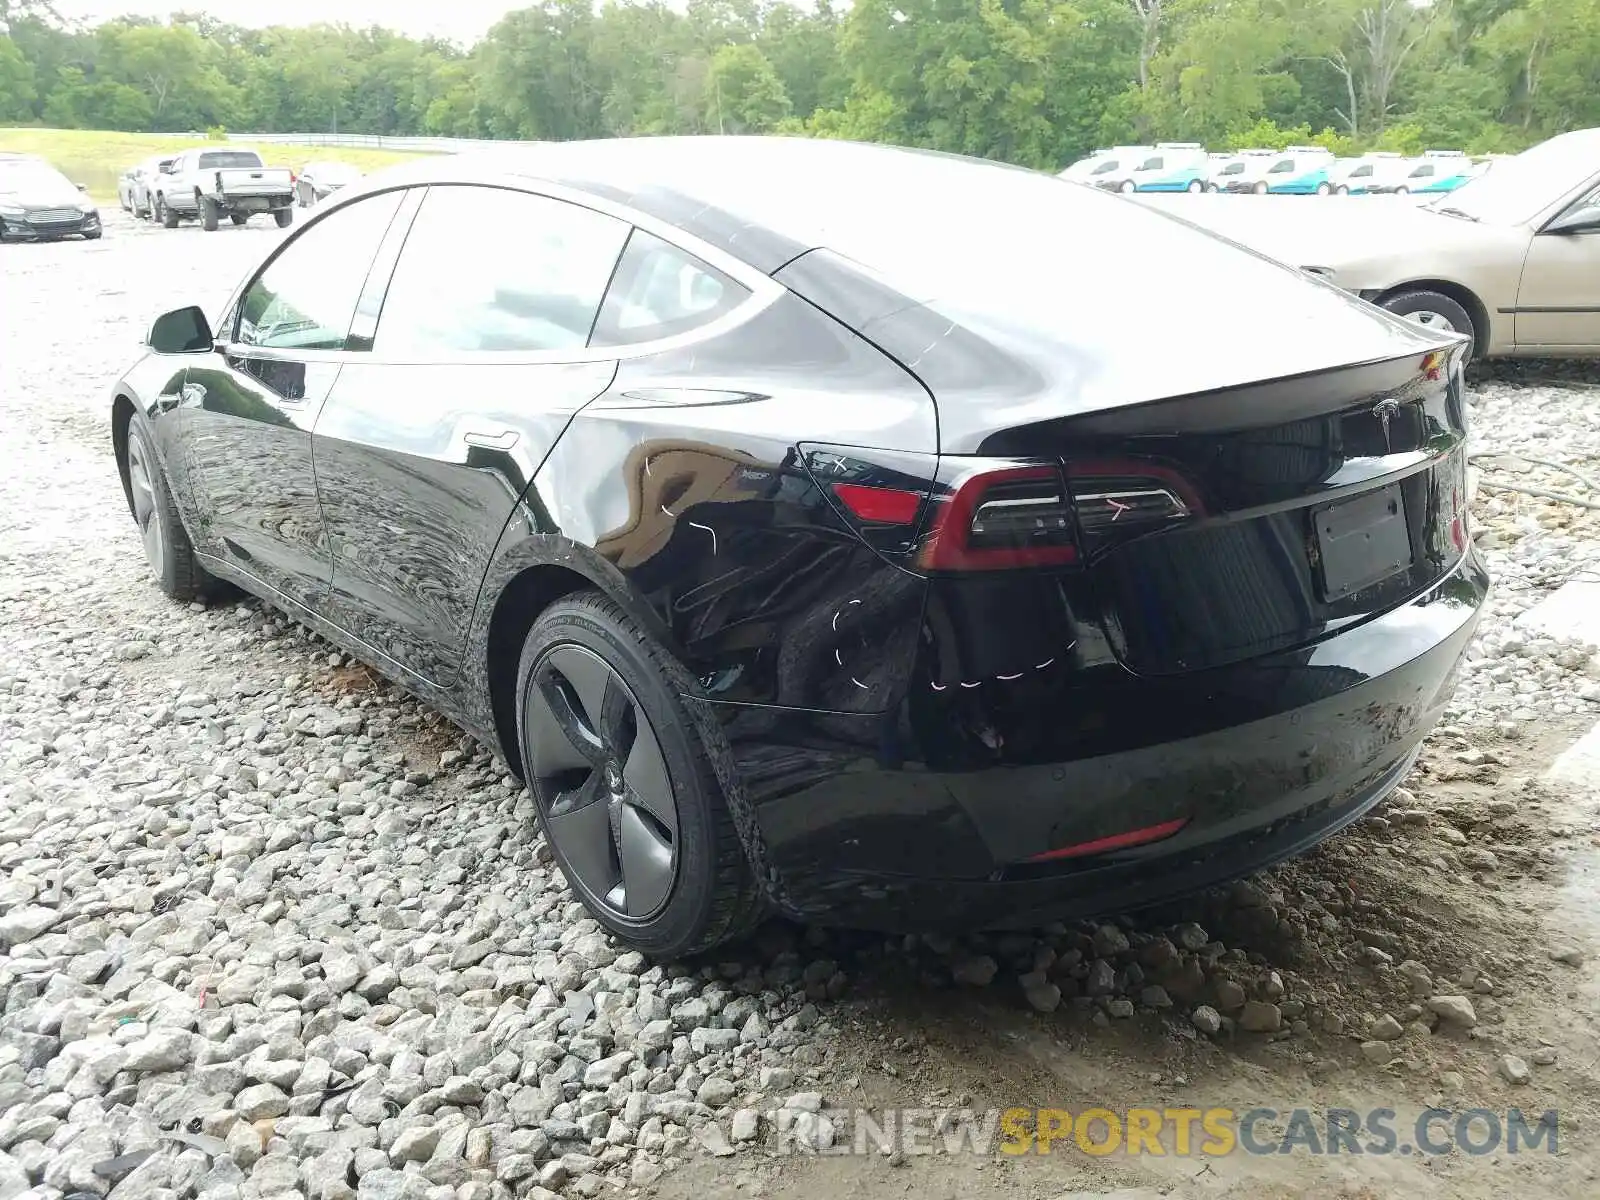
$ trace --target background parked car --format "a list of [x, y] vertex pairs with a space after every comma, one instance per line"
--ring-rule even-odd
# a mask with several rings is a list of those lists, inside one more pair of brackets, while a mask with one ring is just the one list
[[[1076, 162], [1061, 173], [1062, 177], [1112, 190], [1123, 190], [1121, 184], [1132, 172], [1136, 164], [1145, 160], [1156, 149], [1151, 146], [1123, 146], [1097, 151]], [[1126, 190], [1134, 190], [1131, 184]]]
[[81, 188], [44, 160], [30, 157], [0, 159], [0, 241], [44, 241], [79, 236], [86, 240], [97, 240], [103, 235], [98, 209]]
[[1270, 155], [1254, 155], [1246, 159], [1246, 169], [1223, 186], [1223, 191], [1261, 194], [1332, 194], [1334, 186], [1330, 179], [1330, 170], [1335, 162], [1333, 153], [1322, 147], [1290, 147], [1284, 151]]
[[1394, 164], [1402, 162], [1404, 157], [1397, 152], [1372, 152], [1358, 157], [1338, 159], [1330, 170], [1329, 177], [1335, 193], [1342, 195], [1361, 195], [1367, 193], [1375, 179]]
[[1185, 218], [1317, 275], [1346, 290], [1426, 326], [1465, 335], [1480, 356], [1600, 356], [1600, 132], [1600, 128], [1561, 135], [1516, 156], [1497, 160], [1492, 170], [1472, 178], [1451, 193], [1420, 204], [1365, 203], [1261, 205], [1185, 202]]
[[295, 200], [299, 207], [308, 207], [325, 199], [335, 192], [358, 181], [363, 176], [361, 170], [349, 164], [329, 161], [307, 163], [294, 177]]
[[236, 225], [244, 225], [252, 214], [271, 213], [280, 227], [287, 227], [293, 220], [293, 176], [287, 168], [268, 168], [257, 151], [241, 149], [199, 149], [182, 152], [157, 179], [156, 216], [166, 228], [175, 228], [183, 219], [198, 219], [206, 230], [215, 230], [223, 216]]
[[127, 195], [123, 202], [123, 208], [137, 218], [149, 218], [152, 214], [152, 191], [154, 179], [173, 162], [175, 154], [152, 156], [124, 172], [123, 182], [119, 182], [119, 199], [125, 182]]

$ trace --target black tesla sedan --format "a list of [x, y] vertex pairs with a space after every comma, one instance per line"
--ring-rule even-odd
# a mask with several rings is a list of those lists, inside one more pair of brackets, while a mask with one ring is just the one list
[[[531, 789], [544, 831], [575, 893], [619, 938], [655, 954], [682, 954], [739, 934], [764, 912], [889, 929], [1011, 926], [1140, 906], [1301, 852], [1360, 815], [1400, 781], [1447, 699], [1488, 587], [1464, 528], [1462, 340], [1418, 327], [1159, 212], [1046, 175], [954, 157], [822, 140], [712, 138], [573, 143], [403, 165], [344, 191], [273, 251], [214, 320], [192, 308], [156, 320], [146, 354], [116, 386], [111, 418], [117, 461], [152, 570], [173, 598], [205, 597], [224, 582], [251, 590], [376, 666], [497, 747]], [[1230, 281], [1203, 299], [1180, 282], [1193, 277]]]

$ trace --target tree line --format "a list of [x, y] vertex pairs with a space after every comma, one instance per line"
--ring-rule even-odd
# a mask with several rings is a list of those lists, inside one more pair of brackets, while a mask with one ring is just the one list
[[1338, 149], [1452, 147], [1477, 152], [1512, 151], [1569, 128], [1600, 126], [1600, 0], [856, 0], [845, 11], [824, 0], [804, 9], [778, 0], [691, 0], [679, 9], [651, 0], [550, 0], [509, 13], [471, 49], [369, 27], [240, 28], [197, 13], [162, 23], [128, 16], [88, 28], [61, 20], [46, 0], [0, 0], [0, 123], [143, 131], [327, 132], [537, 139], [718, 132], [795, 134], [893, 142], [1057, 169], [1099, 145], [1190, 139], [1215, 147], [1316, 140]]

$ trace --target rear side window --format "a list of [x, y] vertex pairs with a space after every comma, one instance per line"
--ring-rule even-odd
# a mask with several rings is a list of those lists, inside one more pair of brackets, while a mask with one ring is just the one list
[[698, 259], [648, 233], [634, 229], [605, 298], [589, 344], [599, 347], [632, 345], [678, 335], [715, 321], [741, 304], [750, 294], [748, 289]]
[[409, 233], [385, 299], [373, 346], [376, 353], [409, 357], [480, 352], [544, 352], [583, 348], [587, 343], [608, 283], [630, 230], [623, 221], [566, 202], [510, 190], [472, 186], [435, 186], [428, 191]]
[[373, 259], [402, 199], [398, 190], [363, 199], [308, 226], [282, 250], [248, 288], [241, 300], [237, 341], [243, 345], [298, 350], [344, 350], [353, 315]]
[[254, 152], [218, 151], [201, 153], [198, 160], [198, 167], [202, 169], [241, 168], [258, 168], [263, 165], [260, 156]]

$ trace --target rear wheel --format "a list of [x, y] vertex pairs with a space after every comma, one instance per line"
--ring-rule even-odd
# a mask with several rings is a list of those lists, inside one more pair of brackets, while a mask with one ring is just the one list
[[279, 228], [287, 228], [291, 226], [294, 218], [293, 210], [289, 208], [278, 209], [274, 214], [274, 218], [276, 223]]
[[1324, 182], [1317, 186], [1316, 193], [1325, 196], [1333, 193], [1333, 187], [1330, 183]]
[[1477, 347], [1477, 332], [1472, 317], [1460, 303], [1447, 295], [1426, 289], [1408, 289], [1380, 300], [1381, 307], [1428, 329], [1463, 334], [1472, 339], [1473, 347]]
[[175, 600], [189, 601], [209, 596], [217, 590], [220, 583], [200, 566], [178, 513], [154, 448], [154, 434], [146, 418], [137, 412], [132, 416], [127, 432], [125, 459], [130, 505], [148, 563], [164, 593]]
[[166, 204], [164, 195], [158, 195], [155, 204], [155, 218], [165, 229], [176, 229], [179, 224], [178, 215]]
[[618, 938], [651, 955], [674, 957], [702, 950], [747, 932], [762, 915], [763, 905], [703, 736], [680, 694], [693, 686], [686, 674], [628, 613], [597, 591], [561, 599], [540, 615], [525, 641], [518, 670], [517, 721], [525, 773], [542, 829], [572, 890], [597, 920]]
[[1339, 195], [1348, 195], [1350, 192], [1350, 188], [1346, 185], [1341, 184], [1336, 189], [1336, 193]]
[[1396, 188], [1395, 194], [1400, 195], [1408, 195], [1410, 191], [1409, 187], [1403, 185]]
[[209, 198], [197, 194], [196, 199], [203, 229], [207, 231], [216, 231], [219, 226], [220, 213], [217, 204]]
[[1197, 179], [1191, 181], [1187, 186], [1186, 190], [1190, 193], [1201, 193], [1204, 189], [1204, 183]]

